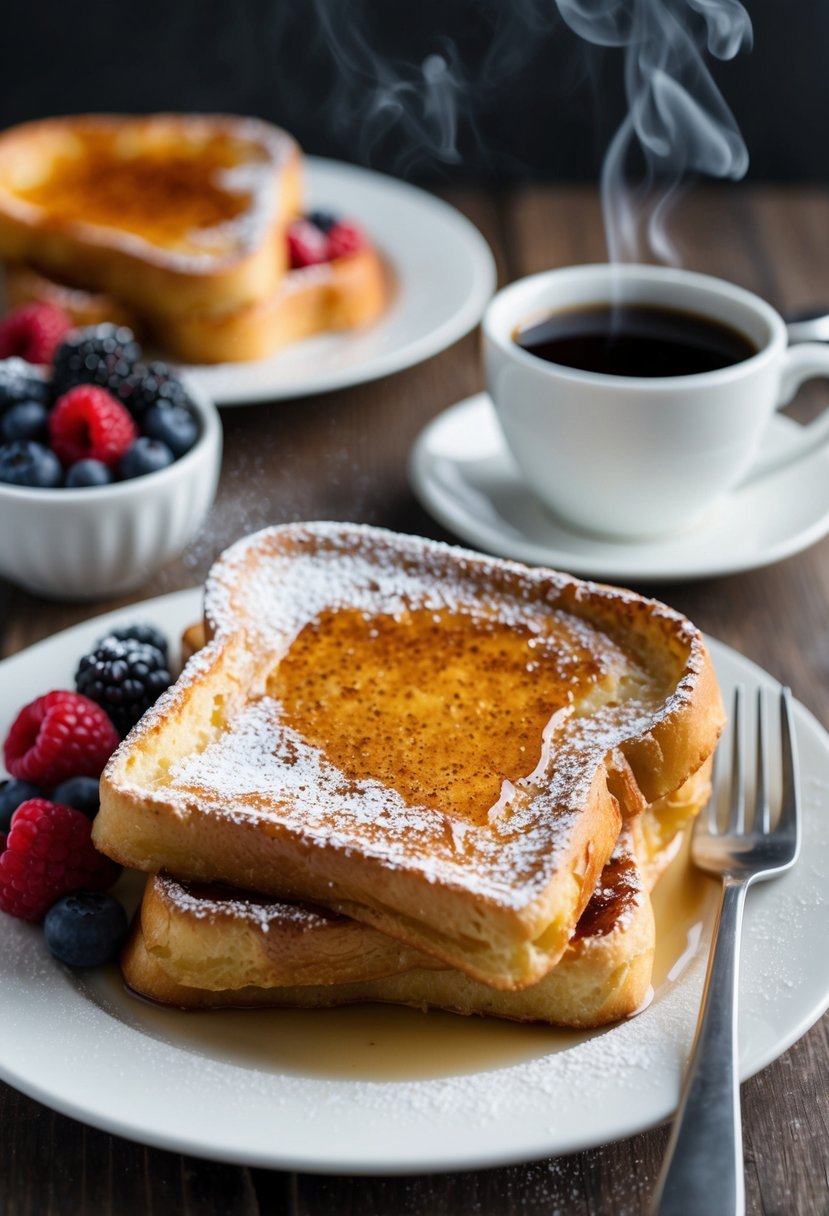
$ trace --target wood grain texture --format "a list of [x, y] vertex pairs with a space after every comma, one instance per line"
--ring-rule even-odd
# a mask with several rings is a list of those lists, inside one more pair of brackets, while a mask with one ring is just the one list
[[[7, 1216], [132, 1216], [136, 1214], [203, 1216], [349, 1216], [454, 1216], [459, 1213], [487, 1216], [642, 1216], [667, 1141], [665, 1128], [580, 1154], [512, 1168], [461, 1174], [389, 1179], [301, 1176], [221, 1165], [151, 1149], [90, 1129], [0, 1085], [0, 1210]], [[381, 381], [317, 399], [224, 411], [225, 453], [219, 497], [210, 518], [180, 560], [173, 562], [142, 589], [141, 598], [200, 583], [217, 553], [239, 535], [266, 524], [305, 518], [354, 519], [451, 540], [417, 505], [407, 485], [408, 448], [423, 425], [445, 406], [483, 387], [476, 335], [420, 367]], [[694, 192], [678, 209], [671, 229], [685, 265], [727, 277], [761, 293], [784, 310], [829, 297], [829, 192], [733, 188]], [[829, 539], [805, 553], [765, 570], [693, 584], [646, 588], [674, 604], [711, 633], [784, 680], [825, 725], [829, 720]], [[780, 1059], [743, 1087], [748, 1212], [753, 1216], [825, 1216], [829, 1209], [829, 1022], [825, 1018]], [[502, 282], [547, 266], [604, 259], [604, 244], [595, 190], [528, 188], [503, 199], [456, 191], [449, 197], [480, 226], [495, 251]], [[51, 604], [0, 584], [0, 653], [7, 654], [120, 602], [73, 605]], [[794, 412], [813, 412], [824, 386], [805, 394]]]

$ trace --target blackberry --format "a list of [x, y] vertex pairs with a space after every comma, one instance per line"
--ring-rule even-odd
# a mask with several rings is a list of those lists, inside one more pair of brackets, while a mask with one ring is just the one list
[[75, 684], [78, 691], [103, 707], [122, 738], [173, 680], [165, 656], [156, 647], [132, 638], [121, 640], [110, 636], [102, 640], [92, 652], [81, 658], [75, 677]]
[[0, 411], [11, 405], [21, 402], [36, 401], [46, 404], [50, 397], [50, 386], [44, 378], [34, 374], [31, 365], [19, 358], [8, 358], [0, 362]]
[[184, 384], [166, 363], [158, 361], [146, 365], [140, 364], [136, 366], [124, 386], [121, 398], [137, 420], [141, 420], [146, 410], [155, 405], [174, 405], [189, 409], [189, 400]]
[[168, 644], [165, 635], [157, 628], [147, 623], [138, 623], [127, 627], [113, 630], [106, 636], [113, 637], [120, 641], [134, 640], [154, 647], [161, 652], [166, 662], [168, 653]]
[[56, 397], [81, 384], [93, 384], [103, 387], [119, 400], [124, 401], [124, 386], [141, 356], [141, 348], [128, 328], [107, 323], [71, 332], [59, 347], [55, 355], [53, 371], [53, 392]]

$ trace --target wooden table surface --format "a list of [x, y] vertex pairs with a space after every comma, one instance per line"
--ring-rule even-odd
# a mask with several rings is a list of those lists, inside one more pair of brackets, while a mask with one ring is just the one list
[[[299, 1175], [227, 1166], [156, 1150], [87, 1128], [0, 1084], [0, 1209], [6, 1216], [146, 1213], [239, 1216], [267, 1213], [312, 1215], [411, 1216], [583, 1213], [631, 1216], [644, 1212], [667, 1138], [664, 1128], [583, 1153], [522, 1166], [470, 1173], [385, 1179]], [[474, 334], [437, 358], [384, 381], [297, 402], [224, 411], [225, 455], [218, 498], [210, 519], [182, 556], [149, 581], [134, 598], [143, 598], [200, 583], [213, 559], [231, 540], [266, 524], [313, 518], [361, 521], [451, 540], [416, 503], [406, 481], [406, 456], [421, 427], [444, 407], [483, 387], [477, 339]], [[782, 310], [829, 299], [829, 193], [818, 191], [738, 188], [695, 192], [678, 209], [672, 228], [685, 266], [724, 276], [759, 292]], [[699, 626], [760, 664], [786, 684], [825, 726], [829, 723], [829, 538], [801, 555], [756, 572], [651, 590], [690, 616]], [[786, 1054], [743, 1087], [747, 1204], [749, 1213], [814, 1216], [829, 1213], [829, 1109], [827, 1075], [829, 1019], [825, 1018]], [[594, 189], [529, 188], [502, 198], [465, 190], [446, 195], [481, 228], [496, 254], [501, 283], [546, 267], [603, 260], [606, 253]], [[53, 604], [0, 584], [0, 654], [11, 654], [54, 631], [124, 603]], [[815, 412], [823, 386], [804, 395], [799, 413]]]

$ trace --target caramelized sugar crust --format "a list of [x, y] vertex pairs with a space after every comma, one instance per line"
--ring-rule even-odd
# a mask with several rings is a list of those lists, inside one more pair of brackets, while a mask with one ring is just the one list
[[[88, 129], [80, 132], [52, 158], [47, 176], [16, 192], [22, 200], [46, 208], [62, 222], [78, 221], [112, 227], [138, 235], [150, 243], [181, 252], [206, 252], [207, 234], [240, 216], [251, 207], [251, 191], [240, 182], [239, 163], [266, 165], [262, 149], [219, 132], [193, 142], [160, 140], [149, 147], [134, 148], [107, 132]], [[212, 247], [220, 251], [223, 243], [219, 232], [211, 232]]]
[[630, 851], [617, 849], [606, 864], [596, 887], [576, 926], [571, 941], [576, 942], [589, 938], [604, 937], [613, 931], [633, 908], [642, 895], [642, 883], [635, 859]]
[[267, 690], [285, 709], [287, 722], [310, 743], [324, 751], [350, 782], [373, 779], [397, 791], [409, 805], [433, 808], [477, 826], [486, 822], [488, 812], [512, 784], [531, 775], [542, 760], [544, 732], [556, 714], [603, 677], [605, 667], [594, 640], [592, 650], [562, 613], [538, 614], [529, 624], [446, 611], [412, 610], [400, 615], [372, 616], [356, 610], [326, 610], [303, 628], [268, 683]]

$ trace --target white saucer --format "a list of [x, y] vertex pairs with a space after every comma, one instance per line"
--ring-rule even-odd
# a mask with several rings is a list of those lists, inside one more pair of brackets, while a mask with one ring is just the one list
[[[498, 555], [599, 578], [665, 582], [724, 575], [767, 565], [807, 548], [829, 532], [829, 451], [824, 449], [758, 483], [735, 491], [717, 505], [695, 529], [668, 539], [622, 542], [582, 534], [554, 518], [528, 489], [504, 441], [490, 398], [483, 392], [449, 408], [432, 421], [419, 436], [412, 453], [410, 471], [413, 487], [420, 501], [438, 521], [468, 543]], [[797, 423], [776, 414], [769, 427], [762, 452], [785, 450], [799, 429]]]

